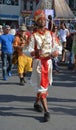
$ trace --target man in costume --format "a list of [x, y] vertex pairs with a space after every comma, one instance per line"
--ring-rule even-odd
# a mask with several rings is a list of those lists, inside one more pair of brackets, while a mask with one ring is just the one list
[[26, 53], [33, 57], [33, 68], [31, 80], [32, 80], [32, 85], [36, 87], [37, 89], [36, 101], [35, 101], [34, 105], [34, 109], [39, 112], [42, 112], [44, 108], [44, 122], [49, 121], [50, 117], [50, 113], [48, 109], [47, 101], [47, 97], [48, 91], [47, 93], [48, 87], [48, 86], [52, 84], [52, 62], [51, 58], [54, 57], [58, 56], [59, 54], [59, 50], [60, 52], [58, 44], [55, 43], [57, 42], [51, 42], [53, 41], [52, 38], [51, 32], [45, 28], [46, 22], [46, 17], [44, 11], [39, 9], [40, 10], [37, 10], [34, 14], [34, 18], [37, 28], [31, 36], [29, 45], [28, 50], [28, 51], [24, 53]]
[[26, 75], [26, 73], [31, 76], [32, 70], [32, 64], [31, 66], [32, 62], [32, 58], [27, 56], [23, 53], [23, 50], [27, 50], [26, 49], [28, 45], [28, 35], [24, 32], [27, 32], [26, 26], [24, 25], [23, 25], [19, 27], [19, 31], [17, 35], [15, 37], [13, 45], [15, 52], [16, 55], [18, 55], [17, 63], [18, 65], [18, 72], [20, 80], [20, 85], [24, 85], [25, 81], [24, 78]]

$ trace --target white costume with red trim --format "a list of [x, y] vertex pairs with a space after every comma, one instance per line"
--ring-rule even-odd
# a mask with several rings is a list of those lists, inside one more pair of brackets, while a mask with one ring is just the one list
[[33, 61], [33, 65], [32, 78], [31, 76], [32, 81], [32, 85], [36, 87], [39, 93], [40, 92], [46, 92], [48, 88], [48, 86], [52, 84], [52, 61], [50, 57], [48, 57], [49, 53], [51, 54], [54, 50], [55, 52], [54, 47], [57, 51], [57, 48], [56, 48], [58, 45], [52, 38], [51, 32], [45, 29], [45, 32], [42, 34], [39, 32], [38, 31], [31, 35], [31, 37], [28, 50], [30, 53], [31, 55], [31, 52], [35, 52], [37, 48], [38, 49], [41, 50], [41, 55], [38, 57], [34, 56], [33, 59], [34, 59]]

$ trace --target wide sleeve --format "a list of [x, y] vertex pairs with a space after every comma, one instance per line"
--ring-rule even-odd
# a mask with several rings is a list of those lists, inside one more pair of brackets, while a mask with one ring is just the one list
[[58, 51], [59, 54], [62, 54], [62, 44], [60, 42], [59, 38], [56, 36], [54, 36], [53, 41], [53, 47], [52, 52], [57, 51]]
[[25, 54], [32, 57], [32, 52], [33, 54], [35, 50], [34, 49], [35, 43], [35, 39], [33, 34], [32, 34], [29, 40], [29, 43], [26, 49], [26, 50], [23, 51]]

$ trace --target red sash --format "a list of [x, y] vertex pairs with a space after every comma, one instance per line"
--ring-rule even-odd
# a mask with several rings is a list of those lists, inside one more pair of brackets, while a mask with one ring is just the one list
[[[48, 87], [49, 83], [48, 70], [48, 62], [47, 61], [51, 58], [49, 57], [43, 57], [35, 56], [35, 58], [37, 58], [41, 60], [41, 78], [40, 85], [46, 89]], [[36, 40], [35, 40], [35, 44], [34, 49], [36, 52], [37, 48], [37, 44]], [[35, 37], [33, 38], [35, 39]]]
[[44, 58], [46, 59], [41, 59], [41, 80], [40, 85], [45, 88], [47, 88], [49, 84], [48, 69], [48, 62], [47, 64], [48, 59]]

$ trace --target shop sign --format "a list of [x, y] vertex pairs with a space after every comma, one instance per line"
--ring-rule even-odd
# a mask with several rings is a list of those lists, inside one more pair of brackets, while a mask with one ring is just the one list
[[21, 10], [21, 16], [24, 16], [22, 17], [27, 16], [28, 16], [33, 12], [31, 11], [27, 11], [23, 10], [22, 12]]

